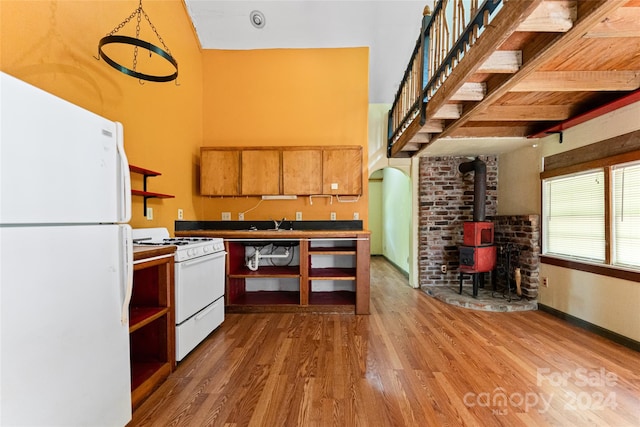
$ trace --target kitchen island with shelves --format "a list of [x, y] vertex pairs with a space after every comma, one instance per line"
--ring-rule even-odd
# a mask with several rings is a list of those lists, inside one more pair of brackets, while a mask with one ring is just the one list
[[[228, 312], [327, 312], [369, 314], [369, 296], [370, 232], [362, 230], [202, 230], [176, 230], [176, 237], [219, 237], [224, 239], [227, 256], [226, 308]], [[281, 265], [264, 262], [250, 269], [247, 262], [257, 249], [268, 258], [269, 254], [289, 254], [288, 263]]]

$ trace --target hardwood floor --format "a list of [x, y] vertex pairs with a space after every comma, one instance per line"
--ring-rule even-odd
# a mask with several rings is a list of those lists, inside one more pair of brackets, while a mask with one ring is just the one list
[[227, 315], [225, 323], [183, 361], [163, 385], [135, 411], [131, 426], [414, 426], [565, 425], [640, 426], [640, 354], [538, 311], [506, 313], [478, 312], [448, 305], [407, 286], [405, 278], [380, 257], [373, 257], [371, 267], [371, 316], [272, 313]]

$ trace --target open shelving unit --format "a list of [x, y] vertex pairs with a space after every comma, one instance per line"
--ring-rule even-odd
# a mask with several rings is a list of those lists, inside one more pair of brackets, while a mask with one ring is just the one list
[[[333, 239], [329, 238], [299, 238], [299, 265], [277, 266], [268, 266], [262, 265], [254, 272], [245, 265], [245, 245], [237, 241], [225, 241], [227, 252], [227, 289], [225, 294], [227, 311], [236, 312], [292, 311], [311, 312], [339, 312], [361, 314], [369, 314], [369, 235], [354, 233], [354, 237]], [[297, 289], [251, 290], [246, 282], [251, 279], [271, 279], [275, 282], [280, 279], [297, 282]], [[334, 283], [344, 283], [333, 290]], [[326, 282], [327, 286], [322, 286], [322, 282]]]
[[135, 173], [143, 175], [143, 190], [132, 189], [131, 194], [135, 196], [143, 196], [143, 205], [144, 211], [143, 215], [146, 216], [147, 214], [147, 200], [150, 198], [174, 198], [175, 196], [167, 194], [151, 192], [147, 190], [147, 178], [150, 177], [160, 176], [162, 173], [132, 165], [129, 165], [129, 169], [131, 173]]
[[176, 366], [175, 351], [174, 290], [174, 246], [156, 247], [146, 250], [134, 250], [134, 263], [133, 290], [129, 311], [130, 356], [131, 368], [132, 408], [136, 408], [146, 397], [166, 379]]

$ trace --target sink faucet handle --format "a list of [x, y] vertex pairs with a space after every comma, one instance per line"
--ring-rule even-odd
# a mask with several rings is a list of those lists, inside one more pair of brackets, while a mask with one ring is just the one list
[[274, 227], [277, 231], [281, 225], [286, 219], [284, 216], [283, 219], [279, 221], [277, 221], [273, 219], [272, 220], [274, 223]]

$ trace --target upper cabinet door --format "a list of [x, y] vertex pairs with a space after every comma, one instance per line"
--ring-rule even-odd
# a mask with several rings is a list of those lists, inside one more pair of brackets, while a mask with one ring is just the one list
[[322, 151], [319, 149], [292, 149], [283, 151], [282, 156], [283, 194], [290, 195], [313, 195], [322, 193]]
[[280, 150], [259, 150], [243, 149], [241, 157], [241, 195], [276, 195], [280, 194]]
[[240, 179], [240, 150], [232, 150], [208, 149], [204, 147], [201, 150], [201, 167], [200, 194], [205, 195], [214, 196], [239, 195]]
[[354, 195], [362, 195], [362, 147], [339, 147], [335, 148], [325, 147], [323, 150], [323, 194]]

